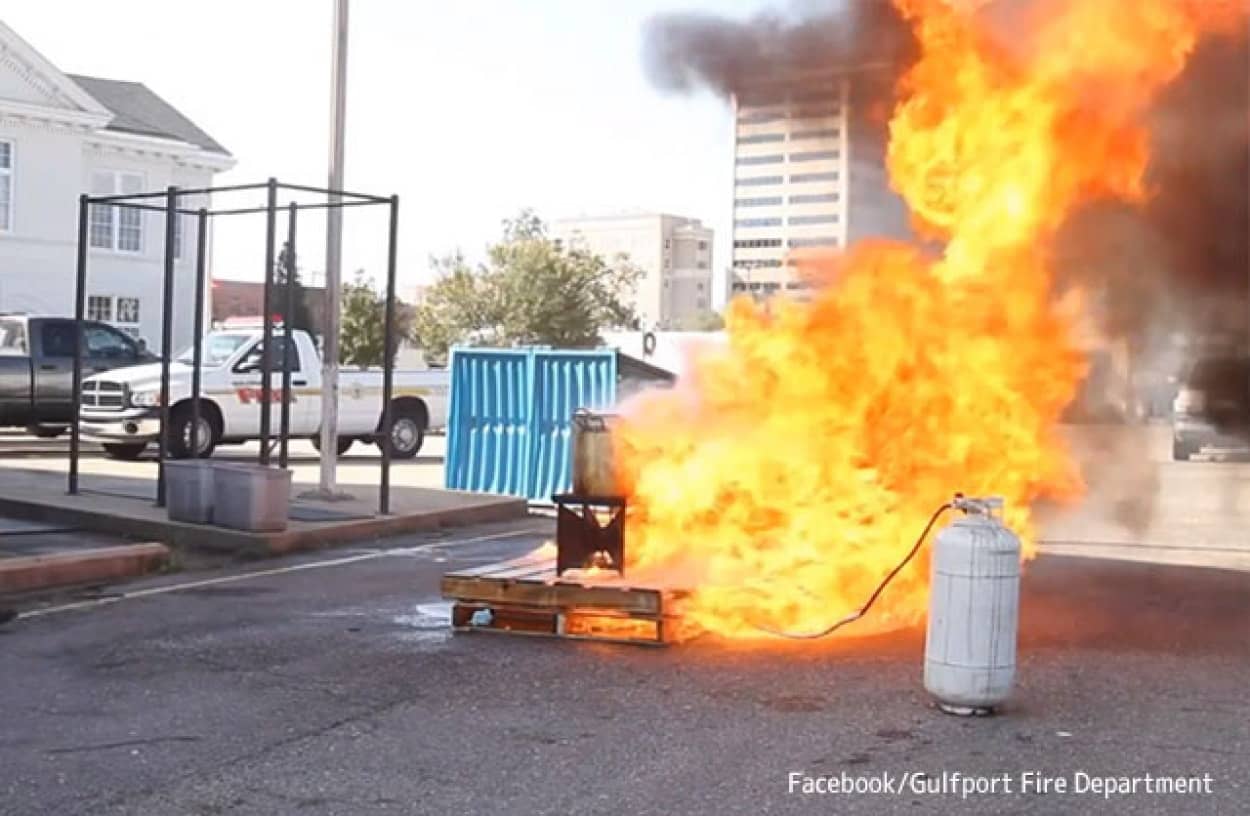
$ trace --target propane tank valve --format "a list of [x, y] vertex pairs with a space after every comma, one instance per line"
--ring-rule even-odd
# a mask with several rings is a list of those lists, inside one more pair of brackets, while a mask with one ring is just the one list
[[982, 498], [968, 497], [961, 493], [956, 493], [951, 503], [952, 507], [961, 511], [966, 515], [978, 515], [992, 517], [1000, 515], [1005, 503], [1003, 497], [986, 497]]

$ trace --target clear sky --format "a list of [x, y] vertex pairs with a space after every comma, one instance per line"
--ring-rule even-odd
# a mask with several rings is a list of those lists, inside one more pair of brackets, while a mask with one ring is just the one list
[[[763, 0], [351, 0], [346, 188], [401, 196], [400, 279], [407, 286], [428, 277], [428, 256], [461, 248], [472, 258], [497, 234], [500, 220], [527, 205], [546, 218], [636, 210], [664, 211], [703, 219], [716, 229], [715, 268], [719, 277], [729, 262], [732, 160], [731, 119], [726, 103], [706, 92], [686, 97], [666, 95], [649, 86], [640, 63], [642, 23], [655, 12], [698, 10], [742, 19], [759, 10]], [[272, 175], [295, 183], [324, 184], [327, 158], [332, 0], [124, 0], [2, 0], [3, 20], [65, 72], [145, 82], [232, 151], [239, 163], [220, 183], [258, 182]], [[216, 236], [215, 274], [227, 278], [258, 278], [263, 267], [260, 216], [250, 226], [222, 225]], [[361, 266], [380, 276], [385, 256], [385, 223], [357, 209], [346, 218], [345, 274]], [[324, 266], [324, 234], [312, 216], [300, 228], [301, 265], [316, 276]]]

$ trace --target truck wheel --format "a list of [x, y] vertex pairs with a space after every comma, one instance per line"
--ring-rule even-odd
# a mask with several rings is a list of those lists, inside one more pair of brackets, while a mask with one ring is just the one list
[[108, 457], [117, 460], [134, 461], [139, 459], [147, 447], [147, 443], [103, 443], [102, 447]]
[[391, 457], [395, 459], [410, 459], [415, 457], [422, 447], [425, 430], [420, 418], [415, 411], [397, 407], [388, 438], [390, 449]]
[[45, 439], [49, 439], [59, 437], [67, 430], [67, 426], [32, 425], [27, 428], [28, 433], [38, 438]]
[[[167, 441], [167, 452], [170, 458], [177, 459], [191, 458], [191, 433], [193, 418], [191, 407], [184, 405], [175, 408], [170, 418], [170, 431]], [[218, 432], [215, 423], [207, 413], [201, 413], [196, 440], [198, 450], [196, 454], [198, 458], [209, 458], [218, 443]]]
[[1173, 442], [1172, 454], [1175, 461], [1188, 461], [1198, 452], [1196, 446], [1178, 437], [1174, 437]]
[[[354, 440], [350, 437], [337, 437], [336, 451], [338, 456], [342, 456], [352, 447]], [[321, 438], [319, 433], [310, 438], [311, 443], [317, 451], [321, 451]]]

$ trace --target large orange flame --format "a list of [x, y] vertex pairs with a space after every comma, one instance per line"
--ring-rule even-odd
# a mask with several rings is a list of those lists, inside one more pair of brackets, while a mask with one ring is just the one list
[[[1071, 0], [1033, 4], [1036, 14], [1018, 15], [1010, 41], [991, 30], [988, 3], [954, 0], [895, 0], [917, 34], [922, 56], [903, 81], [891, 125], [888, 164], [893, 184], [911, 208], [919, 232], [944, 246], [938, 254], [887, 242], [857, 246], [845, 255], [798, 258], [802, 271], [825, 283], [809, 304], [777, 300], [768, 308], [738, 299], [727, 310], [728, 347], [699, 353], [691, 375], [673, 391], [646, 395], [630, 406], [617, 433], [619, 471], [631, 499], [627, 551], [630, 579], [692, 588], [686, 619], [697, 627], [730, 636], [757, 637], [763, 628], [818, 630], [857, 608], [910, 546], [931, 512], [955, 491], [1005, 496], [1008, 522], [1032, 549], [1031, 502], [1079, 494], [1081, 482], [1055, 427], [1084, 372], [1075, 338], [1080, 302], [1056, 297], [1043, 246], [1075, 205], [1101, 195], [1141, 201], [1149, 142], [1138, 116], [1161, 87], [1179, 74], [1203, 27], [1240, 18], [1242, 4], [1186, 0]], [[881, 622], [906, 623], [923, 616], [927, 570], [919, 562], [899, 576], [873, 613]]]

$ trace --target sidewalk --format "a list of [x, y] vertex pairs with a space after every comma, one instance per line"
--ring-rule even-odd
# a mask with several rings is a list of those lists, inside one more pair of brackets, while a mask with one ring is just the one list
[[[153, 455], [141, 461], [123, 462], [88, 454], [80, 460], [80, 494], [67, 496], [67, 457], [61, 456], [0, 460], [0, 512], [52, 524], [119, 534], [143, 541], [161, 541], [176, 548], [246, 556], [264, 556], [441, 527], [518, 518], [527, 514], [526, 502], [516, 498], [442, 490], [444, 437], [430, 437], [417, 459], [392, 464], [391, 515], [378, 516], [379, 459], [375, 448], [358, 445], [338, 463], [338, 486], [354, 499], [329, 503], [302, 499], [301, 495], [316, 487], [319, 476], [319, 456], [305, 440], [291, 443], [292, 500], [290, 526], [284, 533], [254, 534], [211, 526], [169, 522], [164, 509], [155, 507], [157, 465]], [[255, 462], [256, 444], [220, 448], [213, 460]]]
[[121, 537], [99, 533], [89, 533], [62, 525], [40, 523], [19, 519], [0, 517], [0, 596], [63, 586], [88, 584], [138, 576], [158, 569], [168, 562], [169, 550], [164, 545], [151, 543], [132, 543]]

